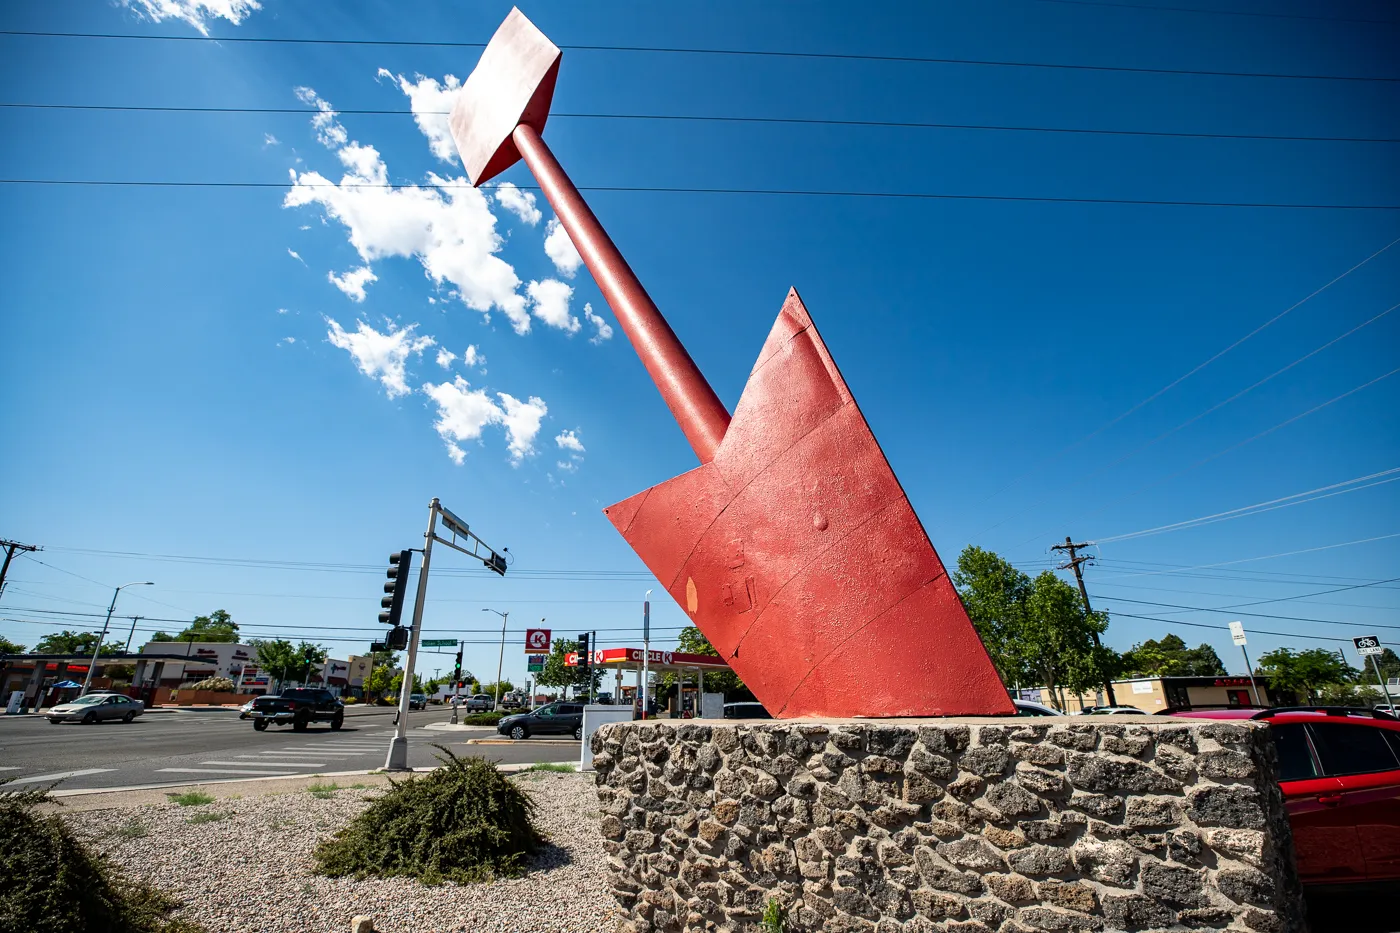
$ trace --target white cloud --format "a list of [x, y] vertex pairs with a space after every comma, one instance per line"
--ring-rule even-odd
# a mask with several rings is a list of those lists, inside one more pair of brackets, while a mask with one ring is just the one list
[[282, 338], [279, 342], [279, 344], [287, 345], [291, 345], [296, 343], [296, 338], [289, 336]]
[[436, 364], [445, 369], [450, 368], [452, 362], [456, 359], [456, 355], [445, 348], [440, 348], [436, 356]]
[[535, 316], [549, 325], [564, 330], [569, 333], [576, 333], [580, 328], [580, 323], [569, 311], [569, 302], [573, 291], [572, 287], [558, 280], [548, 279], [541, 282], [532, 280], [527, 286], [526, 291], [531, 303], [531, 311]]
[[317, 131], [317, 139], [330, 149], [345, 145], [349, 137], [344, 128], [334, 119], [337, 115], [327, 102], [319, 97], [314, 90], [308, 87], [296, 87], [294, 92], [298, 99], [307, 104], [315, 106], [319, 112], [311, 118], [313, 126]]
[[575, 452], [580, 454], [585, 452], [584, 446], [578, 437], [576, 431], [572, 430], [565, 430], [555, 437], [556, 444], [559, 448]]
[[328, 272], [328, 280], [336, 287], [354, 301], [361, 302], [365, 301], [367, 285], [378, 280], [372, 269], [367, 265], [338, 276], [332, 272]]
[[438, 159], [454, 165], [458, 164], [458, 155], [449, 129], [449, 115], [462, 82], [453, 75], [446, 75], [441, 82], [421, 74], [415, 75], [416, 81], [410, 81], [402, 75], [395, 75], [381, 67], [378, 73], [379, 77], [392, 79], [409, 99], [412, 112], [419, 129], [428, 140], [431, 151]]
[[524, 403], [506, 393], [498, 393], [499, 405], [482, 389], [472, 389], [464, 378], [458, 376], [450, 383], [424, 384], [423, 391], [438, 406], [435, 428], [446, 444], [449, 456], [459, 466], [466, 456], [460, 442], [479, 440], [486, 426], [500, 424], [506, 429], [508, 450], [515, 464], [534, 452], [533, 444], [548, 410], [544, 401], [534, 396]]
[[507, 432], [508, 449], [516, 463], [534, 452], [533, 443], [540, 429], [543, 418], [547, 415], [547, 407], [542, 399], [532, 396], [524, 403], [505, 393], [498, 393], [505, 410], [502, 420]]
[[586, 303], [584, 307], [584, 313], [586, 320], [596, 328], [596, 335], [590, 339], [590, 343], [597, 345], [613, 337], [613, 328], [604, 318], [592, 311], [591, 304]]
[[501, 182], [496, 188], [495, 200], [502, 206], [516, 215], [524, 222], [532, 226], [537, 225], [542, 218], [542, 213], [536, 206], [536, 196], [532, 193], [523, 191], [510, 182]]
[[287, 248], [287, 252], [290, 257], [300, 262], [304, 265], [306, 264], [303, 258], [295, 251], [290, 248]]
[[475, 345], [469, 345], [462, 357], [464, 365], [469, 368], [476, 367], [484, 367], [487, 361], [485, 355], [480, 352]]
[[261, 7], [259, 0], [122, 0], [124, 6], [148, 18], [153, 22], [160, 22], [166, 19], [175, 19], [185, 22], [204, 35], [208, 35], [206, 20], [212, 18], [223, 18], [236, 25]]
[[582, 260], [574, 245], [559, 220], [555, 218], [547, 222], [544, 250], [559, 272], [567, 277], [572, 278], [582, 264]]
[[267, 147], [280, 145], [280, 141], [273, 135], [269, 133], [264, 133], [264, 146]]
[[556, 467], [557, 469], [564, 472], [575, 472], [578, 468], [578, 463], [569, 461], [556, 461]]
[[346, 332], [334, 319], [326, 318], [329, 328], [327, 336], [331, 344], [350, 353], [358, 369], [365, 375], [379, 380], [384, 386], [389, 399], [408, 394], [410, 390], [405, 381], [405, 366], [409, 354], [421, 355], [424, 350], [436, 344], [431, 337], [418, 337], [414, 335], [416, 324], [398, 328], [390, 324], [387, 333], [379, 332], [362, 321], [357, 322], [357, 331], [353, 333]]
[[289, 313], [289, 310], [285, 308], [276, 308], [276, 313], [280, 315], [285, 315]]
[[333, 149], [348, 171], [337, 184], [317, 172], [291, 173], [292, 184], [282, 204], [288, 208], [320, 204], [329, 216], [345, 226], [349, 240], [366, 264], [385, 257], [415, 257], [436, 286], [449, 281], [456, 297], [472, 309], [488, 314], [494, 308], [506, 313], [516, 333], [526, 334], [532, 325], [524, 297], [518, 293], [520, 281], [511, 265], [495, 255], [503, 245], [486, 197], [463, 178], [445, 179], [430, 172], [428, 186], [391, 187], [386, 166], [375, 148], [351, 141], [334, 119], [334, 111], [310, 89], [301, 88], [297, 95], [319, 107], [313, 121], [323, 142]]

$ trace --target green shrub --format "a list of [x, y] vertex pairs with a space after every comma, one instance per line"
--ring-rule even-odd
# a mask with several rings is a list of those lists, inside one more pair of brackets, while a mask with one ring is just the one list
[[765, 933], [785, 933], [787, 913], [781, 902], [774, 898], [768, 898], [760, 923], [760, 929]]
[[461, 716], [459, 720], [462, 724], [471, 725], [497, 725], [501, 719], [510, 714], [502, 711], [492, 711], [466, 714]]
[[558, 763], [540, 762], [532, 765], [524, 771], [527, 772], [544, 772], [567, 773], [573, 773], [577, 771], [576, 765], [565, 763]]
[[226, 692], [233, 692], [236, 688], [235, 682], [226, 677], [218, 676], [211, 676], [191, 685], [186, 689], [207, 691]]
[[58, 816], [37, 814], [33, 807], [46, 799], [46, 789], [7, 793], [0, 783], [0, 889], [0, 933], [30, 933], [34, 931], [64, 931], [68, 933], [203, 933], [203, 927], [186, 921], [168, 919], [178, 903], [148, 885], [127, 878], [103, 857], [90, 852]]
[[201, 811], [194, 814], [186, 821], [191, 824], [200, 824], [221, 821], [228, 818], [230, 814], [225, 812], [211, 811]]
[[333, 877], [411, 877], [430, 885], [450, 881], [466, 883], [520, 875], [542, 839], [532, 823], [534, 805], [528, 795], [484, 758], [459, 758], [443, 746], [434, 746], [443, 752], [440, 769], [391, 783], [385, 795], [375, 800], [347, 827], [316, 848], [316, 872]]
[[328, 799], [334, 796], [334, 792], [342, 789], [336, 782], [325, 783], [317, 782], [307, 786], [307, 791], [314, 797], [321, 799]]
[[213, 802], [215, 798], [211, 795], [200, 791], [191, 791], [179, 793], [168, 793], [167, 795], [173, 803], [183, 807], [205, 805]]

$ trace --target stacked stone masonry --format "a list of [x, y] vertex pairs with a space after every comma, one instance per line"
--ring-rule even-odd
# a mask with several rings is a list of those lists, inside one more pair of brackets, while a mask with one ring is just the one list
[[1004, 933], [1103, 931], [1220, 930], [1289, 933], [1306, 930], [1273, 749], [1262, 727], [1251, 723], [1083, 719], [1018, 719], [990, 725], [987, 720], [793, 721], [709, 724], [625, 723], [603, 727], [591, 740], [612, 891], [625, 913], [620, 931], [754, 930], [771, 900], [783, 907], [786, 931], [864, 931], [868, 933]]

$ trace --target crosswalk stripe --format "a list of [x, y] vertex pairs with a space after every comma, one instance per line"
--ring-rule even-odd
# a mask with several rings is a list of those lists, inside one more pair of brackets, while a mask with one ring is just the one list
[[239, 761], [204, 761], [199, 764], [206, 765], [234, 766], [267, 768], [308, 767], [324, 767], [326, 762], [289, 761], [277, 760], [279, 761], [258, 762], [241, 760]]
[[165, 768], [157, 769], [157, 773], [206, 774], [224, 774], [262, 776], [294, 775], [295, 771], [270, 772], [262, 770], [248, 770], [187, 768]]
[[366, 753], [356, 752], [331, 752], [291, 749], [279, 752], [270, 751], [257, 753], [263, 756], [290, 757], [303, 757], [312, 756], [317, 757], [348, 758], [357, 757]]
[[77, 770], [38, 775], [15, 779], [9, 783], [16, 784], [56, 780], [109, 772], [117, 769], [100, 768]]

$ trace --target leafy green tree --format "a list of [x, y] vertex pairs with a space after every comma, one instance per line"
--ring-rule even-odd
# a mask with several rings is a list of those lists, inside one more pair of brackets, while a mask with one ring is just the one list
[[[403, 672], [401, 671], [391, 677], [389, 681], [388, 692], [394, 695], [398, 695], [402, 689], [403, 681]], [[425, 693], [431, 692], [426, 690], [424, 683], [420, 675], [415, 672], [414, 679], [414, 689], [410, 692]]]
[[[32, 653], [43, 654], [64, 654], [76, 656], [84, 655], [91, 656], [97, 642], [98, 634], [89, 632], [76, 632], [65, 630], [58, 633], [45, 634], [35, 647]], [[121, 653], [122, 647], [111, 642], [103, 643], [100, 656], [108, 656]]]
[[394, 679], [401, 683], [401, 674], [395, 674], [389, 665], [376, 665], [365, 679], [362, 689], [367, 699], [379, 699], [385, 696], [391, 689]]
[[1212, 647], [1205, 643], [1191, 650], [1179, 636], [1169, 633], [1159, 640], [1148, 640], [1137, 645], [1122, 655], [1121, 673], [1127, 676], [1218, 676], [1226, 673], [1225, 667]]
[[1359, 672], [1348, 664], [1336, 652], [1319, 648], [1298, 652], [1285, 648], [1280, 648], [1263, 655], [1258, 659], [1257, 672], [1269, 678], [1271, 692], [1285, 692], [1303, 696], [1309, 702], [1316, 702], [1319, 689], [1331, 685], [1354, 683]]
[[[1383, 648], [1382, 653], [1375, 658], [1380, 670], [1381, 677], [1385, 679], [1400, 677], [1400, 658], [1395, 651], [1389, 648]], [[1376, 679], [1376, 672], [1369, 659], [1364, 659], [1366, 663], [1364, 663], [1360, 679], [1368, 684]]]
[[[515, 689], [513, 683], [508, 680], [501, 680], [499, 695], [503, 697]], [[481, 684], [480, 692], [493, 696], [496, 696], [496, 683]]]
[[0, 654], [22, 654], [25, 650], [25, 646], [21, 644], [14, 642], [0, 635]]
[[540, 686], [566, 688], [573, 687], [575, 695], [587, 691], [591, 675], [595, 691], [602, 673], [597, 667], [585, 668], [577, 666], [569, 666], [565, 663], [567, 654], [578, 651], [578, 641], [569, 639], [556, 638], [542, 670], [536, 677], [536, 684]]
[[[727, 698], [739, 694], [748, 695], [747, 688], [732, 670], [707, 672], [703, 675], [704, 691], [712, 693], [721, 693]], [[720, 659], [720, 654], [697, 627], [689, 626], [681, 631], [677, 639], [676, 652], [712, 656]], [[677, 684], [677, 675], [668, 673], [661, 677], [661, 683], [670, 686]], [[693, 682], [693, 676], [687, 676], [687, 682]]]
[[152, 641], [189, 641], [207, 643], [228, 643], [237, 642], [239, 637], [238, 626], [227, 611], [219, 609], [206, 616], [197, 616], [189, 626], [174, 636], [164, 632], [158, 632], [153, 636]]
[[1077, 590], [1047, 570], [1033, 579], [996, 554], [971, 545], [962, 552], [952, 578], [973, 623], [1004, 682], [1019, 685], [1047, 686], [1061, 708], [1065, 708], [1065, 687], [1077, 693], [1095, 690], [1111, 677], [1120, 662], [1115, 652], [1094, 642], [1095, 635], [1103, 633], [1108, 623], [1106, 614], [1086, 612]]
[[257, 665], [278, 681], [279, 691], [283, 682], [289, 679], [298, 679], [305, 683], [315, 664], [324, 662], [327, 655], [326, 648], [302, 641], [294, 647], [290, 641], [283, 639], [268, 640], [254, 640], [252, 644], [256, 651]]

